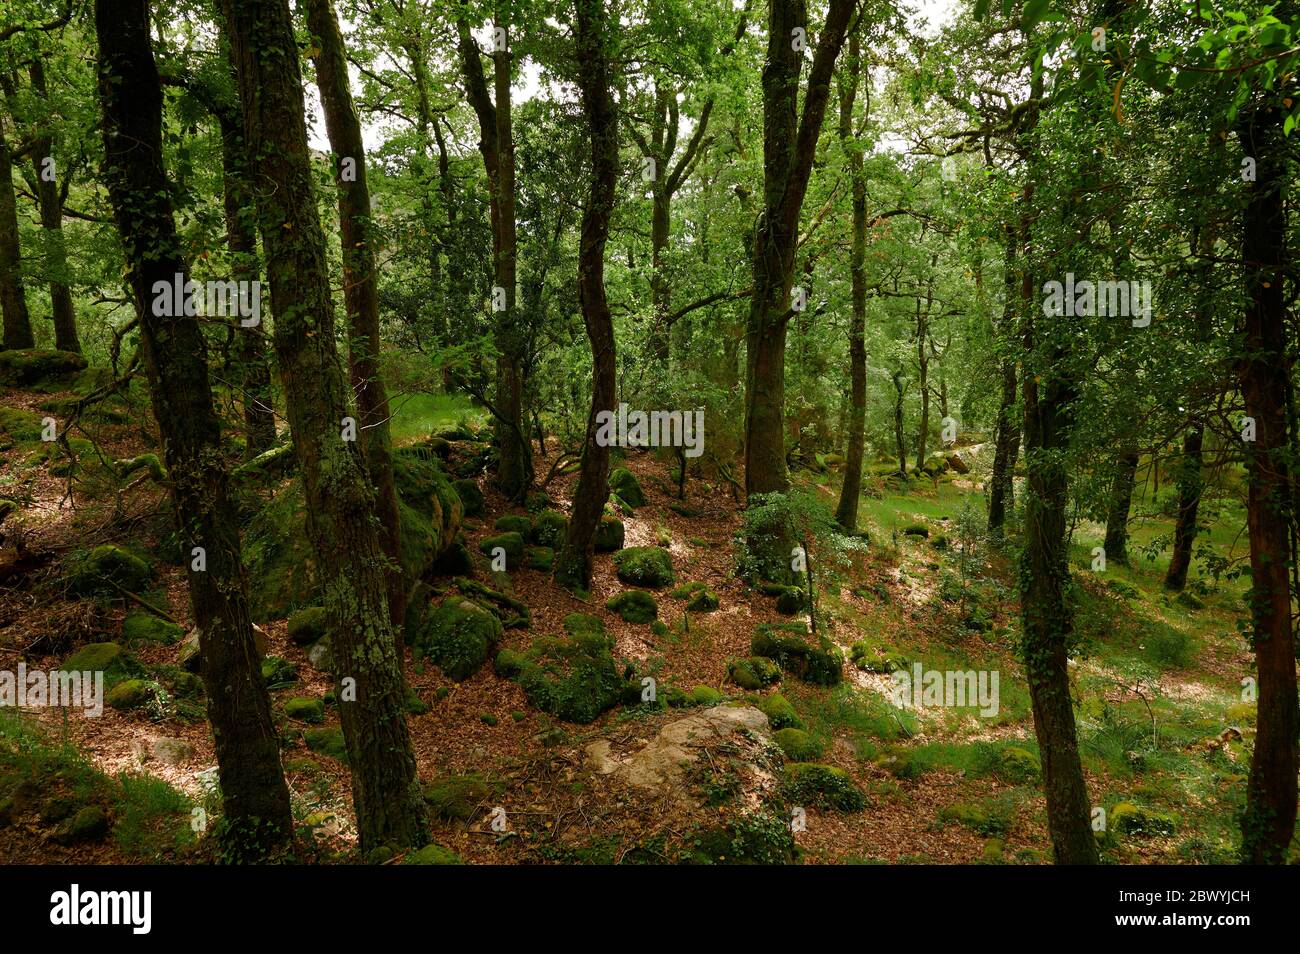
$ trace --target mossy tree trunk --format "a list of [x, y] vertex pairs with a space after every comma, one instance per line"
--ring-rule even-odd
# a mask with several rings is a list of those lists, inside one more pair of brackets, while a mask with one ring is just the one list
[[1287, 409], [1292, 400], [1286, 288], [1288, 227], [1285, 194], [1288, 178], [1288, 145], [1282, 132], [1282, 112], [1273, 95], [1245, 114], [1238, 130], [1246, 154], [1255, 157], [1258, 169], [1245, 212], [1242, 250], [1246, 305], [1237, 371], [1246, 414], [1256, 425], [1255, 440], [1244, 442], [1248, 478], [1247, 525], [1250, 544], [1252, 635], [1258, 674], [1257, 730], [1242, 826], [1242, 860], [1254, 864], [1285, 864], [1294, 834], [1297, 811], [1297, 747], [1300, 734], [1290, 566], [1295, 556], [1292, 535], [1294, 512], [1291, 465], [1296, 450]]
[[346, 52], [331, 0], [306, 0], [307, 24], [316, 42], [314, 62], [334, 163], [338, 199], [351, 384], [357, 401], [359, 439], [374, 488], [376, 514], [381, 525], [383, 550], [388, 559], [388, 602], [395, 629], [405, 616], [408, 586], [402, 560], [399, 506], [393, 468], [389, 402], [379, 363], [381, 345], [375, 240], [362, 131], [350, 89]]
[[0, 317], [3, 323], [3, 349], [26, 349], [34, 347], [34, 340], [22, 276], [21, 248], [17, 214], [16, 196], [13, 185], [13, 153], [6, 137], [4, 118], [0, 115]]
[[618, 173], [618, 119], [610, 87], [610, 64], [615, 52], [602, 0], [576, 0], [576, 35], [578, 58], [578, 79], [591, 147], [591, 177], [582, 221], [579, 254], [579, 297], [593, 358], [592, 401], [587, 425], [580, 470], [567, 537], [556, 560], [555, 579], [571, 590], [590, 587], [594, 540], [608, 494], [609, 448], [596, 441], [598, 413], [614, 410], [616, 391], [616, 353], [612, 319], [604, 284], [604, 255], [615, 198]]
[[1117, 459], [1110, 489], [1104, 543], [1107, 562], [1128, 564], [1127, 540], [1128, 536], [1128, 524], [1139, 458], [1136, 453], [1124, 453]]
[[[99, 95], [102, 108], [106, 184], [130, 269], [154, 414], [164, 440], [165, 456], [186, 559], [193, 615], [201, 634], [202, 674], [214, 738], [227, 832], [237, 857], [253, 858], [290, 839], [292, 831], [289, 796], [281, 769], [278, 740], [254, 642], [235, 508], [227, 494], [227, 475], [220, 447], [220, 426], [209, 382], [205, 342], [197, 319], [153, 314], [153, 285], [187, 273], [169, 199], [171, 191], [162, 162], [162, 92], [150, 44], [147, 0], [97, 1], [94, 15], [99, 42]], [[195, 570], [194, 547], [201, 547], [206, 567]]]
[[1021, 282], [1017, 272], [1017, 252], [1019, 232], [1009, 225], [1005, 230], [1005, 250], [1004, 281], [1005, 297], [1002, 317], [995, 329], [1003, 355], [1000, 362], [1001, 390], [995, 440], [995, 453], [990, 483], [987, 529], [991, 537], [998, 538], [1002, 536], [1008, 513], [1014, 505], [1014, 469], [1020, 438], [1020, 428], [1015, 412], [1017, 396], [1017, 360], [1009, 353], [1014, 344], [1016, 305]]
[[1182, 453], [1178, 464], [1177, 481], [1178, 510], [1176, 520], [1173, 549], [1164, 582], [1165, 587], [1172, 591], [1181, 591], [1185, 587], [1197, 530], [1197, 520], [1203, 484], [1203, 425], [1197, 421], [1189, 425], [1184, 437]]
[[317, 560], [317, 574], [332, 635], [339, 709], [352, 773], [352, 790], [362, 852], [381, 846], [421, 846], [429, 839], [404, 708], [405, 692], [386, 596], [387, 582], [380, 530], [375, 519], [373, 486], [355, 442], [344, 440], [343, 421], [348, 417], [347, 386], [337, 350], [324, 236], [318, 216], [306, 131], [299, 56], [287, 0], [223, 0], [234, 55], [275, 321], [274, 345], [284, 389], [288, 418], [305, 490], [308, 532]]

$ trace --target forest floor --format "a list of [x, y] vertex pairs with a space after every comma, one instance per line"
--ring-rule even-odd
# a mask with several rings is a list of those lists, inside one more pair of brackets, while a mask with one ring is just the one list
[[[791, 620], [735, 575], [741, 508], [725, 483], [693, 472], [677, 500], [674, 461], [646, 452], [622, 460], [640, 482], [648, 503], [625, 516], [626, 546], [667, 545], [678, 584], [702, 580], [721, 598], [719, 610], [690, 615], [665, 589], [656, 593], [661, 627], [623, 622], [605, 603], [626, 588], [615, 576], [611, 554], [598, 554], [590, 600], [579, 600], [533, 569], [479, 576], [529, 605], [531, 627], [505, 630], [502, 647], [523, 649], [540, 634], [556, 634], [570, 612], [596, 614], [616, 639], [615, 654], [666, 687], [710, 687], [734, 702], [781, 693], [791, 704], [818, 762], [843, 770], [866, 798], [862, 810], [842, 812], [809, 805], [795, 841], [801, 863], [1043, 863], [1051, 860], [1027, 687], [1016, 650], [1018, 625], [1014, 558], [982, 541], [981, 453], [967, 478], [916, 481], [904, 488], [874, 465], [859, 512], [870, 543], [813, 553], [819, 623], [846, 658], [843, 683], [826, 688], [787, 677], [772, 688], [749, 693], [728, 682], [728, 659], [748, 656], [757, 625]], [[1197, 562], [1188, 595], [1172, 599], [1161, 587], [1171, 526], [1165, 499], [1151, 488], [1135, 505], [1132, 565], [1089, 569], [1102, 528], [1081, 520], [1074, 534], [1078, 648], [1071, 665], [1081, 748], [1091, 801], [1114, 821], [1100, 837], [1105, 858], [1119, 863], [1232, 861], [1253, 735], [1253, 706], [1241, 703], [1241, 683], [1254, 666], [1237, 624], [1245, 614], [1240, 582], [1211, 579]], [[563, 723], [530, 707], [522, 688], [485, 666], [462, 683], [408, 657], [406, 677], [428, 710], [409, 719], [421, 781], [454, 792], [432, 815], [433, 839], [470, 863], [677, 861], [709, 831], [743, 820], [779, 783], [781, 767], [734, 736], [699, 745], [682, 774], [642, 788], [617, 768], [660, 739], [660, 729], [709, 710], [646, 705], [614, 708], [589, 725]], [[210, 848], [192, 832], [196, 809], [212, 810], [213, 743], [200, 706], [178, 704], [125, 711], [107, 708], [99, 719], [50, 709], [0, 710], [0, 862], [208, 861]], [[60, 557], [105, 541], [149, 547], [167, 530], [162, 487], [138, 478], [123, 492], [98, 492], [89, 466], [72, 498], [49, 450], [12, 437], [0, 449], [0, 493], [22, 507], [1, 528], [0, 568], [53, 553], [0, 578], [0, 668], [55, 669], [78, 645], [124, 639], [121, 626], [138, 601], [72, 599], [60, 585]], [[280, 619], [264, 625], [272, 654], [293, 662], [297, 677], [271, 695], [289, 746], [283, 755], [300, 832], [295, 858], [323, 861], [355, 860], [348, 771], [343, 763], [304, 747], [299, 730], [313, 728], [282, 715], [285, 699], [329, 693], [332, 680], [312, 667]], [[997, 715], [981, 717], [978, 705], [898, 709], [891, 704], [890, 668], [997, 672], [1000, 691]], [[121, 458], [157, 450], [142, 407], [87, 423], [105, 456]], [[1241, 507], [1225, 489], [1206, 501], [1207, 543], [1226, 561], [1241, 559]], [[112, 820], [111, 837], [63, 846], [58, 824], [87, 800], [104, 806]], [[150, 603], [190, 626], [182, 569], [161, 563]], [[510, 508], [483, 477], [487, 513], [463, 526], [471, 552]], [[7, 390], [0, 407], [44, 414], [75, 394]], [[181, 645], [142, 643], [125, 647], [147, 668], [176, 666]], [[839, 475], [831, 471], [799, 471], [793, 478], [834, 509]], [[436, 410], [421, 402], [419, 420], [398, 420], [402, 437], [437, 429]], [[569, 474], [546, 488], [564, 511], [577, 476]], [[498, 805], [507, 823], [491, 825]]]

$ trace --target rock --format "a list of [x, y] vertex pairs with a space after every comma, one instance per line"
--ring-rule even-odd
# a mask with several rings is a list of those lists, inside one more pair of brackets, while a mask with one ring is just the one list
[[566, 721], [588, 724], [619, 703], [626, 691], [634, 689], [639, 699], [640, 685], [626, 680], [611, 656], [613, 641], [598, 618], [581, 614], [572, 614], [563, 620], [567, 637], [542, 637], [523, 653], [506, 648], [497, 654], [494, 667], [499, 676], [516, 680], [534, 707]]
[[297, 668], [287, 660], [278, 656], [268, 656], [261, 662], [261, 673], [264, 683], [271, 689], [284, 687], [298, 680]]
[[812, 636], [801, 623], [760, 624], [751, 640], [751, 651], [754, 655], [770, 658], [780, 666], [783, 672], [791, 674], [804, 681], [825, 686], [834, 686], [842, 680], [843, 654], [827, 639], [821, 636], [813, 646]]
[[785, 728], [805, 728], [793, 707], [785, 697], [779, 693], [774, 693], [765, 697], [759, 703], [758, 708], [766, 717], [772, 729], [777, 730]]
[[305, 730], [303, 734], [304, 741], [309, 749], [320, 754], [328, 756], [346, 764], [348, 760], [346, 745], [342, 731], [340, 727], [325, 728]]
[[85, 370], [89, 363], [80, 354], [55, 350], [29, 349], [15, 349], [0, 352], [0, 384], [12, 387], [23, 387], [54, 382]]
[[658, 617], [657, 603], [649, 593], [641, 590], [630, 590], [618, 594], [607, 602], [606, 608], [617, 614], [625, 622], [647, 624]]
[[944, 459], [949, 468], [960, 475], [966, 475], [971, 471], [969, 466], [959, 453], [953, 453], [946, 456]]
[[793, 762], [810, 762], [822, 757], [823, 747], [802, 729], [787, 727], [773, 732], [774, 740], [788, 759]]
[[58, 669], [63, 672], [90, 672], [103, 671], [106, 678], [125, 673], [129, 662], [120, 645], [115, 642], [103, 642], [87, 644], [66, 658]]
[[594, 544], [595, 552], [614, 552], [622, 549], [625, 537], [625, 528], [621, 520], [613, 517], [603, 516], [597, 527]]
[[293, 697], [284, 702], [284, 713], [288, 718], [312, 724], [320, 724], [324, 722], [324, 704], [322, 700], [311, 697]]
[[720, 607], [720, 602], [716, 593], [706, 588], [697, 592], [688, 602], [686, 608], [688, 612], [705, 613], [716, 611]]
[[480, 517], [485, 511], [485, 498], [475, 479], [458, 479], [453, 482], [453, 487], [462, 500], [465, 517]]
[[635, 508], [645, 506], [646, 498], [635, 476], [627, 468], [616, 468], [609, 475], [608, 483], [611, 490], [625, 503], [630, 507]]
[[672, 585], [675, 581], [671, 557], [668, 551], [655, 547], [634, 547], [618, 551], [614, 558], [617, 577], [623, 582], [631, 585], [658, 588]]
[[145, 560], [124, 548], [111, 544], [104, 544], [87, 551], [77, 551], [70, 556], [67, 563], [68, 575], [68, 588], [71, 595], [83, 597], [100, 595], [121, 596], [120, 588], [131, 592], [138, 592], [146, 587], [153, 578], [153, 570]]
[[900, 654], [882, 650], [876, 650], [867, 640], [861, 640], [850, 646], [850, 658], [855, 667], [863, 671], [881, 674], [887, 674], [907, 668], [907, 660]]
[[435, 844], [430, 844], [406, 856], [403, 864], [410, 865], [461, 865], [465, 863], [456, 853], [449, 849]]
[[1035, 781], [1041, 776], [1041, 767], [1039, 759], [1035, 754], [1025, 749], [1012, 746], [1003, 749], [999, 755], [998, 762], [997, 775], [1004, 781], [1017, 784]]
[[53, 840], [63, 846], [99, 840], [107, 834], [109, 829], [109, 818], [102, 807], [92, 805], [83, 808], [70, 818], [60, 824], [53, 835]]
[[555, 550], [549, 547], [528, 547], [526, 554], [526, 564], [529, 569], [549, 574], [553, 570]]
[[499, 531], [509, 533], [516, 533], [525, 538], [531, 537], [533, 530], [533, 523], [531, 519], [522, 515], [504, 515], [495, 521], [494, 528]]
[[479, 544], [479, 550], [491, 559], [496, 559], [497, 555], [494, 551], [499, 549], [505, 552], [506, 569], [519, 567], [523, 563], [525, 545], [523, 536], [518, 532], [511, 531], [483, 539]]
[[1177, 820], [1171, 815], [1150, 809], [1143, 808], [1128, 802], [1120, 802], [1110, 809], [1108, 822], [1111, 829], [1122, 834], [1144, 837], [1173, 835], [1177, 828]]
[[771, 741], [767, 718], [758, 710], [749, 706], [715, 706], [692, 714], [664, 725], [647, 745], [624, 762], [615, 771], [618, 777], [636, 787], [647, 789], [675, 788], [684, 792], [683, 778], [686, 768], [698, 760], [700, 749], [708, 745], [736, 746], [755, 751]]
[[727, 671], [729, 680], [740, 688], [752, 691], [762, 689], [779, 681], [781, 675], [779, 666], [774, 662], [763, 657], [749, 657], [747, 658], [732, 658], [727, 661]]
[[469, 821], [489, 808], [488, 803], [496, 787], [483, 775], [472, 773], [450, 776], [436, 780], [423, 787], [423, 797], [438, 817], [448, 821]]
[[441, 669], [447, 677], [459, 682], [469, 678], [490, 659], [503, 633], [501, 621], [490, 611], [472, 600], [463, 597], [453, 596], [446, 599], [427, 618], [414, 637], [413, 647], [416, 658], [426, 657]]
[[867, 803], [866, 796], [845, 771], [836, 767], [811, 762], [793, 762], [786, 765], [783, 775], [783, 790], [788, 803], [798, 806], [811, 806], [843, 812], [857, 812], [865, 808]]
[[319, 672], [332, 673], [334, 665], [331, 640], [327, 637], [318, 641], [309, 648], [307, 655], [309, 664]]
[[123, 639], [129, 643], [138, 642], [159, 643], [165, 645], [171, 645], [181, 640], [186, 634], [182, 627], [147, 612], [134, 611], [126, 617], [123, 626]]
[[328, 631], [327, 615], [324, 607], [314, 606], [298, 610], [288, 616], [287, 633], [292, 643], [298, 646], [307, 646], [327, 635]]
[[107, 693], [105, 702], [112, 708], [125, 711], [142, 707], [149, 702], [152, 696], [150, 683], [142, 679], [129, 679], [121, 682], [111, 688]]
[[192, 744], [183, 739], [167, 737], [155, 737], [150, 742], [150, 754], [152, 758], [168, 766], [177, 766], [189, 760], [195, 756], [196, 750]]
[[567, 536], [569, 524], [568, 519], [562, 514], [554, 510], [546, 510], [537, 515], [532, 530], [532, 541], [539, 545], [556, 549], [562, 546]]

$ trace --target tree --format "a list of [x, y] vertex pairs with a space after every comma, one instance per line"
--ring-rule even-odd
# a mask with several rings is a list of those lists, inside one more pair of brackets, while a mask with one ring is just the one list
[[373, 484], [348, 429], [347, 390], [338, 358], [324, 240], [312, 185], [299, 62], [287, 0], [226, 0], [223, 7], [235, 60], [275, 321], [274, 346], [284, 386], [287, 414], [306, 497], [308, 531], [317, 560], [316, 570], [331, 633], [340, 715], [352, 772], [353, 795], [362, 852], [381, 845], [418, 846], [426, 842], [425, 816], [405, 715], [405, 692], [386, 595], [385, 559], [375, 518]]
[[556, 561], [555, 579], [570, 589], [589, 588], [595, 535], [608, 495], [609, 447], [597, 438], [599, 413], [614, 411], [616, 355], [612, 317], [606, 296], [604, 254], [609, 233], [618, 175], [618, 119], [610, 87], [610, 63], [616, 58], [603, 0], [576, 0], [575, 34], [578, 80], [590, 140], [591, 166], [589, 187], [581, 227], [578, 286], [581, 306], [594, 366], [591, 405], [586, 428], [579, 480], [573, 499], [573, 509], [565, 543]]
[[23, 282], [22, 258], [18, 225], [16, 197], [13, 186], [13, 163], [15, 154], [6, 137], [4, 117], [0, 114], [0, 315], [3, 321], [3, 349], [30, 349], [35, 345]]
[[106, 181], [130, 271], [154, 413], [164, 440], [165, 457], [186, 560], [192, 611], [200, 633], [202, 674], [214, 736], [228, 839], [236, 857], [259, 857], [292, 837], [289, 795], [280, 765], [279, 742], [257, 658], [249, 612], [236, 511], [227, 493], [227, 475], [220, 447], [220, 424], [214, 409], [202, 332], [194, 316], [157, 314], [155, 282], [169, 289], [176, 277], [189, 278], [174, 224], [168, 180], [162, 162], [162, 92], [150, 45], [148, 0], [98, 1], [94, 12], [99, 45], [99, 91], [102, 107]]

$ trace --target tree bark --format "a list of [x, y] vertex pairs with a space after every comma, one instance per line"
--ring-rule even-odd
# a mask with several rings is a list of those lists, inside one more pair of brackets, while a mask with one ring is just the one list
[[[859, 37], [856, 32], [849, 38], [848, 82], [841, 85], [840, 138], [846, 149], [851, 183], [852, 205], [852, 234], [850, 258], [852, 309], [849, 332], [851, 390], [847, 417], [848, 441], [843, 483], [835, 520], [847, 531], [855, 531], [862, 480], [865, 436], [866, 392], [866, 350], [865, 339], [866, 293], [865, 257], [867, 228], [866, 183], [863, 167], [863, 149], [854, 139], [853, 121], [854, 101], [861, 81], [862, 65]], [[870, 92], [864, 91], [864, 100]]]
[[[1020, 437], [1020, 429], [1014, 412], [1017, 396], [1017, 362], [1009, 353], [1001, 359], [1001, 391], [995, 441], [995, 454], [990, 484], [988, 530], [991, 537], [1001, 538], [1008, 513], [1014, 505], [1014, 468]], [[1020, 283], [1017, 273], [1017, 249], [1020, 238], [1018, 230], [1008, 226], [1005, 231], [1006, 243], [1004, 274], [1005, 296], [1002, 319], [995, 331], [1008, 352], [1014, 343], [1016, 304]]]
[[1107, 562], [1128, 564], [1127, 543], [1128, 523], [1139, 457], [1136, 453], [1126, 453], [1118, 457], [1109, 494], [1104, 546]]
[[593, 358], [593, 389], [579, 476], [567, 537], [556, 562], [555, 579], [571, 590], [590, 588], [594, 539], [608, 494], [609, 448], [597, 441], [597, 415], [602, 411], [614, 412], [616, 389], [616, 357], [612, 318], [605, 291], [603, 262], [618, 178], [618, 119], [610, 88], [610, 64], [614, 56], [604, 0], [576, 0], [576, 35], [578, 59], [578, 80], [591, 143], [591, 178], [582, 223], [579, 253], [579, 297]]
[[[72, 295], [67, 282], [67, 256], [62, 227], [63, 211], [63, 192], [57, 177], [53, 153], [53, 138], [47, 133], [42, 133], [34, 142], [31, 154], [34, 168], [38, 206], [44, 237], [45, 270], [48, 275], [56, 349], [80, 354], [81, 348], [78, 336]], [[37, 57], [28, 67], [33, 93], [43, 101], [49, 100], [43, 64]]]
[[1245, 212], [1242, 255], [1246, 302], [1244, 334], [1237, 371], [1246, 415], [1256, 423], [1256, 440], [1244, 443], [1248, 479], [1247, 526], [1250, 543], [1252, 634], [1258, 674], [1257, 731], [1242, 825], [1242, 861], [1257, 864], [1285, 864], [1294, 833], [1297, 809], [1297, 745], [1300, 729], [1289, 565], [1294, 556], [1290, 534], [1294, 518], [1289, 461], [1295, 450], [1287, 414], [1291, 392], [1285, 290], [1288, 226], [1284, 194], [1287, 181], [1287, 145], [1281, 131], [1282, 113], [1271, 100], [1246, 114], [1238, 130], [1246, 154], [1255, 157], [1258, 169]]
[[337, 350], [325, 246], [312, 182], [298, 53], [287, 0], [222, 0], [235, 60], [275, 321], [274, 344], [284, 389], [289, 422], [305, 490], [307, 521], [334, 649], [336, 690], [351, 770], [353, 797], [362, 853], [381, 845], [402, 847], [426, 844], [425, 815], [405, 715], [405, 692], [386, 595], [385, 560], [374, 516], [374, 488], [355, 443], [343, 439], [343, 419], [349, 416], [347, 388]]
[[1173, 550], [1164, 583], [1165, 587], [1172, 591], [1180, 591], [1184, 589], [1192, 557], [1193, 546], [1197, 532], [1197, 518], [1203, 483], [1203, 427], [1200, 422], [1194, 422], [1189, 426], [1185, 436], [1177, 477], [1178, 505]]
[[33, 348], [35, 344], [23, 284], [20, 240], [17, 213], [16, 195], [13, 185], [13, 162], [11, 149], [6, 139], [3, 118], [0, 116], [0, 317], [3, 323], [3, 346], [4, 350]]
[[357, 402], [359, 440], [374, 489], [376, 514], [380, 522], [382, 547], [388, 559], [388, 603], [395, 634], [404, 619], [409, 585], [403, 568], [399, 508], [393, 468], [389, 400], [379, 364], [381, 348], [376, 250], [361, 125], [351, 95], [344, 44], [331, 0], [305, 0], [308, 28], [317, 41], [317, 54], [313, 60], [334, 161], [339, 210], [345, 308], [347, 315], [351, 385]]
[[99, 48], [99, 95], [102, 108], [106, 182], [131, 273], [154, 414], [163, 437], [173, 499], [187, 558], [192, 561], [195, 547], [202, 548], [207, 567], [199, 571], [191, 561], [188, 582], [193, 614], [201, 635], [202, 674], [214, 739], [228, 838], [238, 857], [255, 858], [288, 840], [292, 833], [289, 795], [281, 769], [278, 740], [254, 642], [235, 508], [227, 494], [227, 474], [220, 450], [220, 423], [213, 404], [202, 330], [194, 317], [154, 315], [154, 282], [172, 283], [175, 275], [188, 275], [175, 227], [162, 155], [162, 92], [150, 45], [147, 0], [97, 0], [95, 11]]

